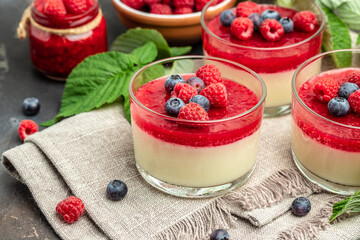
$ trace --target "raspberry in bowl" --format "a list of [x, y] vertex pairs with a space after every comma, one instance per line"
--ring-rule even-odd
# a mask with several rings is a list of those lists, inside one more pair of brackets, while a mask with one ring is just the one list
[[292, 86], [293, 95], [292, 112], [292, 148], [293, 158], [298, 168], [308, 179], [329, 191], [340, 194], [352, 194], [360, 189], [360, 87], [360, 65], [358, 61], [346, 67], [336, 67], [333, 61], [334, 55], [343, 55], [344, 60], [353, 54], [354, 60], [360, 59], [360, 50], [339, 50], [320, 54], [310, 59], [300, 66], [293, 77]]
[[176, 196], [199, 198], [219, 195], [239, 186], [249, 178], [255, 166], [260, 134], [259, 130], [262, 120], [266, 90], [265, 85], [259, 76], [251, 70], [237, 63], [222, 59], [200, 56], [186, 56], [162, 60], [145, 66], [134, 75], [129, 86], [130, 104], [135, 157], [137, 167], [143, 178], [153, 186], [163, 191]]
[[236, 7], [216, 15], [208, 11], [208, 5], [203, 9], [201, 18], [204, 56], [206, 55], [228, 59], [244, 65], [255, 71], [264, 80], [268, 92], [265, 107], [264, 117], [279, 116], [290, 112], [291, 106], [291, 79], [297, 67], [306, 60], [320, 52], [323, 32], [325, 22], [322, 10], [311, 0], [301, 0], [287, 1], [288, 5], [280, 5], [285, 1], [264, 0], [240, 2]]

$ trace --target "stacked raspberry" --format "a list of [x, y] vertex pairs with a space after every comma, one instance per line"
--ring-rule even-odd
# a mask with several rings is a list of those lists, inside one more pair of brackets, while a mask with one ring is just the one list
[[[202, 10], [203, 8], [210, 0], [122, 0], [123, 3], [134, 9], [142, 11], [149, 12], [155, 14], [165, 14], [169, 15], [174, 14], [187, 14]], [[216, 5], [223, 0], [214, 1], [213, 5]]]
[[35, 0], [34, 3], [35, 8], [41, 13], [42, 13], [48, 16], [57, 17], [64, 17], [68, 15], [78, 15], [86, 12], [87, 11], [95, 4], [95, 0]]
[[165, 90], [170, 95], [170, 99], [166, 102], [165, 107], [166, 112], [171, 116], [189, 120], [201, 120], [199, 121], [209, 120], [208, 112], [211, 107], [226, 107], [227, 103], [227, 89], [223, 83], [223, 79], [219, 70], [215, 65], [209, 64], [198, 69], [196, 76], [188, 78], [187, 81], [180, 75], [170, 75], [165, 82]]

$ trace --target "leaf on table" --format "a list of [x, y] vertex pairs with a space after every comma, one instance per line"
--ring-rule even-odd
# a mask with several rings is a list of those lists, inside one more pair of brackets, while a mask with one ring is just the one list
[[356, 45], [359, 45], [360, 43], [360, 32], [356, 41]]
[[341, 215], [345, 213], [359, 213], [360, 211], [360, 191], [358, 192], [357, 192], [353, 195], [341, 201], [334, 204], [333, 207], [333, 213], [330, 219], [330, 222], [334, 220]]
[[190, 52], [192, 48], [191, 46], [186, 46], [188, 47], [170, 47], [170, 51], [171, 57], [180, 56], [186, 54]]
[[145, 65], [155, 60], [157, 55], [156, 45], [152, 42], [147, 42], [142, 46], [132, 51], [129, 55], [137, 65]]
[[178, 60], [174, 61], [172, 67], [169, 69], [167, 69], [168, 71], [167, 75], [179, 74], [186, 73], [193, 73], [194, 71], [194, 62], [193, 60], [185, 59], [180, 59], [182, 60]]

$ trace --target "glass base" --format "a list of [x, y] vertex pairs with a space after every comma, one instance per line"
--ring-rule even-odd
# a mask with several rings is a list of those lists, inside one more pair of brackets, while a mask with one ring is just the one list
[[293, 150], [292, 151], [292, 156], [295, 163], [301, 173], [310, 181], [325, 190], [336, 194], [345, 195], [351, 195], [360, 190], [360, 186], [351, 186], [343, 185], [326, 180], [316, 175], [305, 168], [297, 158]]
[[208, 187], [202, 187], [196, 188], [180, 186], [167, 183], [155, 178], [150, 175], [136, 163], [136, 166], [141, 175], [145, 180], [147, 182], [154, 187], [164, 192], [178, 197], [191, 198], [206, 198], [218, 196], [223, 195], [229, 191], [234, 189], [242, 185], [251, 175], [255, 168], [255, 164], [250, 171], [243, 176], [229, 183], [224, 184], [216, 186]]
[[288, 105], [272, 107], [265, 107], [264, 114], [264, 118], [278, 117], [281, 116], [291, 113], [291, 106], [290, 104]]

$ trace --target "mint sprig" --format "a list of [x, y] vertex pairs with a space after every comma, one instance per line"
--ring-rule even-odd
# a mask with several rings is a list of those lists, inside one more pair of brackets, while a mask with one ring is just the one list
[[356, 41], [356, 45], [359, 45], [360, 43], [360, 35], [359, 33], [357, 40]]
[[359, 213], [360, 211], [360, 190], [353, 195], [339, 202], [338, 202], [333, 205], [333, 213], [330, 219], [330, 222], [334, 220], [341, 215], [345, 213], [350, 213], [348, 214], [355, 213]]

